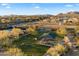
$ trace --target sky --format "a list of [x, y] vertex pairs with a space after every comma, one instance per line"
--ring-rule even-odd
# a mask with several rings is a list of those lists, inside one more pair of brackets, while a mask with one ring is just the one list
[[55, 15], [53, 14], [66, 13], [72, 11], [79, 11], [79, 4], [77, 3], [0, 3], [0, 15], [37, 15], [50, 14]]

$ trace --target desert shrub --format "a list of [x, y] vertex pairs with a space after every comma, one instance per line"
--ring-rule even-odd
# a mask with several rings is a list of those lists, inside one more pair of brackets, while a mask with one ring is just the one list
[[75, 44], [78, 48], [79, 46], [79, 37], [75, 38]]
[[51, 55], [52, 56], [57, 56], [65, 53], [65, 47], [63, 45], [59, 44], [57, 44], [57, 45], [48, 49], [47, 54]]
[[0, 45], [10, 44], [9, 43], [9, 38], [10, 34], [9, 36], [10, 33], [8, 31], [2, 30], [4, 31], [0, 31]]
[[22, 53], [21, 49], [17, 48], [8, 48], [6, 52], [5, 50], [5, 54], [11, 56], [22, 56], [23, 55], [23, 51]]
[[67, 35], [67, 33], [66, 29], [62, 27], [63, 28], [59, 27], [61, 28], [57, 29], [56, 33], [60, 36], [63, 37], [66, 33]]
[[67, 36], [65, 36], [63, 40], [64, 41], [64, 45], [67, 49], [71, 49], [72, 45], [72, 44]]
[[58, 56], [59, 55], [57, 51], [56, 52], [55, 48], [52, 47], [48, 49], [47, 54], [51, 55], [52, 56]]
[[23, 31], [19, 28], [13, 28], [10, 34], [13, 36], [17, 37], [21, 34], [23, 34]]
[[60, 55], [64, 53], [65, 51], [65, 47], [63, 45], [59, 44], [56, 44], [58, 45], [54, 46], [55, 49]]

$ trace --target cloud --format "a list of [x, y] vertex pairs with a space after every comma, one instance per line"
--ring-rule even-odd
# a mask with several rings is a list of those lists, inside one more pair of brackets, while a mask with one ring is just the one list
[[72, 12], [74, 11], [76, 11], [72, 9], [68, 10]]
[[10, 6], [6, 6], [6, 8], [12, 8]]
[[9, 4], [5, 3], [0, 4], [3, 6], [7, 6]]
[[41, 7], [38, 6], [33, 7], [37, 9]]
[[10, 5], [11, 4], [3, 3], [0, 5], [6, 8], [11, 8]]
[[64, 6], [68, 7], [72, 7], [74, 6], [70, 4], [68, 4]]

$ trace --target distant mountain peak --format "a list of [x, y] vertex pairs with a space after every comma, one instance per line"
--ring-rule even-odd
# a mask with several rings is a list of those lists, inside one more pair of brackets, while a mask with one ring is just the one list
[[70, 11], [72, 12], [68, 12], [68, 14], [79, 14], [79, 12], [77, 11]]

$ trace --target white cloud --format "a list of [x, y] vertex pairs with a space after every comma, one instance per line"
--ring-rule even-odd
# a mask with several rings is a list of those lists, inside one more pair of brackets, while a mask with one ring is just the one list
[[5, 3], [0, 4], [3, 6], [7, 6], [9, 4]]
[[72, 7], [74, 6], [70, 4], [68, 4], [64, 6], [68, 7]]
[[76, 11], [72, 9], [68, 10], [72, 12], [74, 11]]
[[36, 8], [37, 8], [37, 9], [41, 7], [37, 6], [33, 7]]
[[12, 8], [9, 6], [11, 5], [7, 3], [3, 3], [0, 5], [6, 8]]
[[6, 8], [12, 8], [10, 6], [6, 6]]

